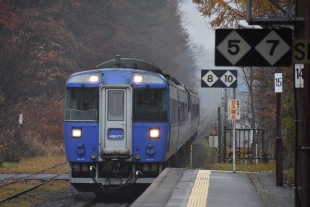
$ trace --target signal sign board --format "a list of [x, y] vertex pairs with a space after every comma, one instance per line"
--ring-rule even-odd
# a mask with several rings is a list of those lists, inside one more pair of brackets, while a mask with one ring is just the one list
[[295, 88], [304, 88], [304, 79], [303, 75], [304, 69], [304, 64], [295, 64], [295, 68], [294, 66], [295, 71], [294, 75], [295, 79]]
[[201, 73], [201, 87], [224, 88], [236, 88], [237, 86], [237, 70], [202, 70]]
[[278, 29], [274, 30], [266, 29], [217, 29], [215, 35], [215, 65], [218, 66], [291, 66], [292, 58], [292, 29]]
[[275, 82], [275, 93], [282, 93], [282, 73], [275, 73], [274, 75], [275, 79], [274, 78]]
[[306, 64], [310, 64], [310, 40], [308, 39], [294, 39], [293, 42], [293, 63], [299, 63]]

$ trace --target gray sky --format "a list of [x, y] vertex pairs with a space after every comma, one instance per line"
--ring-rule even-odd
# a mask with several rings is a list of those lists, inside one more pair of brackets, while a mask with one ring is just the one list
[[[206, 55], [197, 58], [197, 64], [200, 69], [199, 74], [196, 75], [201, 81], [201, 76], [200, 71], [204, 69], [214, 70], [219, 69], [234, 70], [239, 68], [235, 67], [217, 67], [214, 65], [215, 37], [215, 31], [211, 29], [208, 23], [210, 19], [206, 17], [203, 17], [196, 7], [196, 5], [190, 0], [183, 0], [180, 9], [184, 12], [185, 18], [184, 16], [185, 22], [184, 26], [188, 31], [192, 42], [199, 45], [203, 45], [206, 51]], [[207, 110], [217, 110], [217, 107], [219, 107], [222, 100], [221, 97], [222, 88], [200, 88], [198, 92], [200, 97], [201, 103], [201, 107]], [[230, 98], [232, 98], [232, 88], [230, 88]]]

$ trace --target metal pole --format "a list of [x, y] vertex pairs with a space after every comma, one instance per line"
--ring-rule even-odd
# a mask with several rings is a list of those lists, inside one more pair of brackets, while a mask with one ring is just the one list
[[[276, 147], [276, 185], [279, 186], [283, 186], [283, 174], [282, 155], [282, 146], [281, 127], [281, 93], [277, 93], [277, 101], [276, 99], [277, 105], [277, 128]], [[275, 69], [278, 70], [279, 70], [279, 68]]]
[[214, 141], [214, 136], [212, 136], [212, 143], [211, 148], [212, 158], [211, 169], [213, 169], [214, 161], [213, 153], [214, 155], [213, 151]]
[[219, 142], [219, 151], [218, 162], [221, 163], [222, 161], [222, 156], [221, 154], [222, 150], [222, 146], [221, 131], [222, 127], [221, 120], [221, 111], [219, 106], [218, 109], [218, 130], [217, 130]]
[[224, 125], [226, 125], [226, 123], [224, 121], [225, 114], [224, 97], [224, 90], [222, 87], [222, 98], [221, 109], [222, 107], [221, 116], [221, 126], [222, 126], [221, 130], [221, 134], [223, 137], [224, 148], [223, 153], [222, 159], [225, 164], [226, 160], [226, 137]]
[[[257, 152], [258, 148], [257, 147], [257, 143], [256, 146], [256, 151], [255, 149], [256, 153], [256, 155], [255, 153], [256, 158], [258, 157], [258, 153]], [[258, 164], [258, 159], [257, 159], [256, 160], [256, 164]]]
[[[309, 108], [310, 104], [310, 82], [309, 84], [310, 78], [310, 64], [305, 64], [304, 67], [304, 93], [303, 110], [303, 114], [304, 126], [303, 124], [304, 132], [303, 143], [301, 148], [302, 152], [302, 162], [301, 160], [302, 167], [301, 171], [302, 177], [302, 206], [305, 207], [309, 207], [310, 205], [310, 177], [309, 179], [310, 173], [310, 112]], [[306, 0], [305, 11], [306, 9], [305, 16], [305, 39], [310, 39], [310, 0]], [[310, 55], [310, 54], [308, 54], [308, 60]], [[309, 49], [308, 47], [308, 51], [309, 53]]]
[[[233, 130], [233, 172], [235, 172], [235, 157], [236, 159], [235, 154], [235, 150], [236, 134], [236, 127], [235, 120], [232, 120]], [[236, 99], [236, 88], [233, 88], [233, 99]]]
[[233, 172], [235, 172], [235, 131], [236, 133], [235, 124], [235, 120], [232, 121], [233, 125], [232, 123], [233, 127]]
[[[304, 128], [303, 112], [304, 96], [304, 88], [295, 88], [294, 92], [295, 106], [295, 197], [295, 206], [298, 207], [302, 205], [302, 196], [303, 192], [302, 187], [303, 180], [302, 179], [302, 151], [301, 149], [303, 145], [304, 135], [305, 137]], [[306, 7], [306, 0], [298, 0], [296, 3], [295, 13], [296, 11], [296, 17], [306, 17], [306, 11], [308, 14]], [[308, 28], [305, 24], [295, 24], [294, 27], [294, 39], [305, 39], [305, 29]], [[303, 72], [304, 78], [305, 76], [305, 72]], [[295, 69], [294, 69], [294, 73], [296, 76]]]
[[226, 163], [226, 126], [224, 126], [223, 134], [224, 134], [223, 140], [224, 144], [224, 149], [223, 152], [224, 150], [223, 157], [223, 162]]
[[192, 168], [192, 144], [190, 147], [190, 168]]

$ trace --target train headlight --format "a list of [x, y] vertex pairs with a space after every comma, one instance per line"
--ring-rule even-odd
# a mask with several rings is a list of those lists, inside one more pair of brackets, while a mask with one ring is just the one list
[[70, 77], [69, 81], [68, 79], [68, 83], [99, 83], [99, 81], [100, 73], [88, 73], [86, 74], [79, 74], [72, 77]]
[[92, 82], [98, 82], [99, 78], [97, 77], [99, 76], [94, 75], [90, 76], [89, 81]]
[[151, 128], [149, 132], [150, 139], [151, 138], [159, 138], [160, 132], [161, 131], [157, 128]]
[[72, 131], [72, 137], [75, 138], [80, 138], [82, 134], [82, 129], [78, 128], [73, 128]]
[[142, 76], [138, 74], [135, 74], [133, 78], [133, 82], [138, 83], [142, 82]]

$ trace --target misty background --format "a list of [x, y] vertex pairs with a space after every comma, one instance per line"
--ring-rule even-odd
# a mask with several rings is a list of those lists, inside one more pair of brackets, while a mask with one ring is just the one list
[[[199, 95], [201, 106], [201, 119], [211, 112], [215, 112], [221, 101], [221, 88], [201, 88], [201, 69], [218, 69], [214, 65], [214, 31], [207, 27], [208, 19], [201, 16], [195, 5], [189, 0], [150, 0], [140, 1], [136, 0], [124, 1], [120, 0], [106, 1], [84, 1], [80, 0], [50, 1], [45, 0], [35, 1], [26, 0], [22, 1], [7, 0], [0, 3], [0, 117], [0, 155], [6, 160], [17, 160], [21, 157], [49, 154], [56, 154], [63, 150], [63, 134], [64, 100], [65, 82], [70, 75], [76, 72], [93, 69], [102, 62], [113, 59], [117, 55], [142, 59], [154, 63], [165, 72], [176, 78]], [[21, 114], [23, 115], [23, 123], [21, 126], [18, 121]]]

